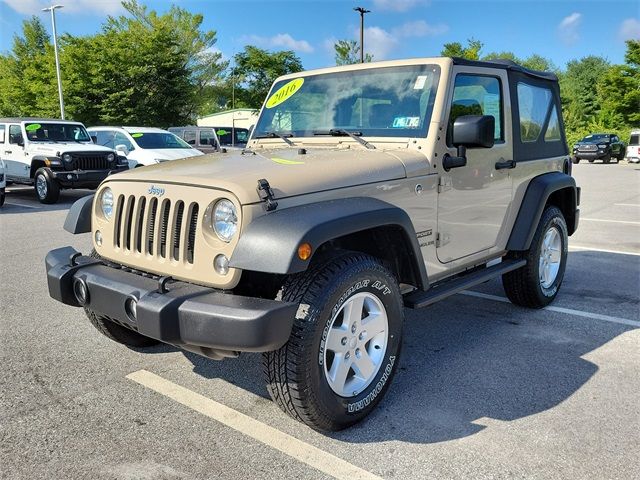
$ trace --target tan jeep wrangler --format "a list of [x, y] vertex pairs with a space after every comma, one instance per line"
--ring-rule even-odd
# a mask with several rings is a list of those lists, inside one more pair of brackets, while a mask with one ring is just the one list
[[577, 229], [579, 190], [570, 174], [569, 154], [564, 135], [557, 78], [553, 74], [529, 71], [513, 63], [477, 62], [448, 58], [424, 58], [317, 70], [281, 77], [273, 86], [246, 149], [161, 164], [107, 177], [93, 198], [83, 198], [71, 207], [64, 227], [72, 233], [91, 232], [95, 251], [85, 257], [70, 247], [50, 251], [46, 259], [49, 290], [54, 299], [85, 310], [91, 322], [106, 336], [127, 346], [144, 347], [161, 341], [216, 359], [235, 357], [241, 352], [263, 352], [268, 392], [286, 413], [318, 430], [337, 430], [353, 424], [368, 415], [384, 395], [399, 364], [405, 307], [420, 308], [501, 275], [508, 299], [518, 305], [540, 309], [554, 300], [564, 276], [569, 236]]

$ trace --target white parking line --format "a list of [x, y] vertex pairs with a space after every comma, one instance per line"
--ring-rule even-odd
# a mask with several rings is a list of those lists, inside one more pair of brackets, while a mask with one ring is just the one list
[[569, 245], [569, 251], [590, 251], [608, 253], [621, 254], [625, 255], [640, 256], [640, 252], [604, 249], [590, 247], [575, 245]]
[[127, 378], [136, 382], [202, 414], [207, 416], [225, 425], [320, 471], [337, 479], [360, 479], [381, 480], [381, 478], [320, 449], [304, 442], [237, 411], [145, 370], [140, 370], [127, 375]]
[[613, 205], [618, 206], [627, 206], [636, 207], [640, 207], [640, 204], [636, 204], [622, 203], [616, 203]]
[[9, 205], [26, 208], [35, 209], [42, 209], [42, 207], [27, 205], [22, 204], [18, 203], [10, 202], [6, 202], [7, 205]]
[[[640, 321], [636, 321], [627, 319], [578, 310], [552, 306], [547, 306], [542, 309], [545, 310], [577, 316], [596, 320], [600, 320], [618, 324], [621, 324], [640, 328]], [[507, 298], [474, 291], [463, 291], [459, 294], [506, 303], [511, 303]]]
[[606, 223], [631, 224], [629, 225], [640, 225], [640, 222], [636, 221], [632, 221], [614, 220], [607, 219], [585, 218], [580, 218], [580, 221], [603, 222]]

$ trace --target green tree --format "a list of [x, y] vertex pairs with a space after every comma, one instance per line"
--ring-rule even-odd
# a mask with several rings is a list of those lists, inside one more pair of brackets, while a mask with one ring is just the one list
[[465, 46], [458, 42], [445, 43], [441, 52], [441, 55], [447, 57], [458, 57], [473, 60], [479, 60], [481, 56], [480, 54], [483, 47], [484, 46], [482, 42], [473, 38], [467, 39], [467, 45]]
[[63, 36], [63, 57], [67, 66], [66, 78], [69, 110], [76, 118], [90, 124], [107, 123], [167, 126], [187, 123], [193, 120], [207, 100], [205, 94], [209, 85], [219, 80], [226, 65], [220, 61], [220, 54], [211, 50], [216, 40], [214, 31], [201, 31], [203, 16], [191, 13], [174, 5], [162, 15], [132, 0], [122, 2], [129, 15], [108, 18], [99, 34], [82, 38]]
[[591, 123], [597, 121], [601, 108], [601, 100], [596, 87], [600, 78], [607, 73], [610, 67], [609, 63], [605, 58], [594, 56], [590, 56], [577, 60], [573, 60], [569, 62], [560, 82], [563, 107], [563, 113], [567, 129], [571, 131], [579, 131]]
[[236, 96], [236, 105], [248, 108], [259, 108], [264, 101], [274, 80], [279, 76], [301, 71], [303, 69], [301, 61], [293, 51], [285, 51], [269, 52], [254, 46], [246, 46], [243, 51], [234, 56], [235, 66], [232, 72], [232, 76], [236, 82], [235, 92]]
[[30, 20], [24, 20], [22, 35], [14, 37], [12, 51], [4, 55], [0, 55], [0, 114], [6, 116], [37, 116], [60, 117], [54, 55], [49, 35], [38, 17], [33, 16]]
[[[338, 40], [334, 45], [336, 65], [340, 66], [360, 63], [360, 45], [354, 40]], [[373, 55], [365, 52], [364, 59], [365, 62], [371, 62], [373, 59]]]

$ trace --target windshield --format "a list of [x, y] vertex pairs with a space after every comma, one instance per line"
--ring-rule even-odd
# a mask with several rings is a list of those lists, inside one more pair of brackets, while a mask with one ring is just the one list
[[609, 135], [607, 134], [591, 134], [593, 135], [588, 135], [584, 137], [581, 141], [583, 142], [592, 143], [600, 141], [609, 141]]
[[426, 136], [435, 97], [440, 70], [435, 64], [376, 68], [317, 75], [282, 81], [275, 84], [266, 102], [253, 134], [253, 138], [264, 136], [271, 132], [288, 133], [296, 137], [330, 133], [331, 129], [340, 129], [364, 136], [399, 137], [422, 137]]
[[629, 145], [633, 146], [637, 146], [640, 145], [640, 134], [633, 134], [630, 136]]
[[167, 132], [137, 133], [135, 132], [130, 134], [136, 144], [143, 149], [191, 149], [192, 147], [187, 143], [172, 133]]
[[27, 135], [27, 139], [31, 142], [92, 142], [84, 126], [80, 124], [54, 123], [38, 123], [34, 122], [25, 124], [25, 130]]
[[220, 144], [224, 146], [240, 145], [244, 145], [248, 142], [249, 133], [248, 129], [244, 128], [224, 127], [214, 127], [219, 140]]

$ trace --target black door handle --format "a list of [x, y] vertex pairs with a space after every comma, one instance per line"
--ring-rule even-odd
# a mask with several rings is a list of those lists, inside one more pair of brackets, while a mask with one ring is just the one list
[[516, 167], [516, 162], [513, 160], [510, 160], [506, 161], [500, 161], [495, 164], [495, 168], [496, 170], [505, 169], [512, 169]]

